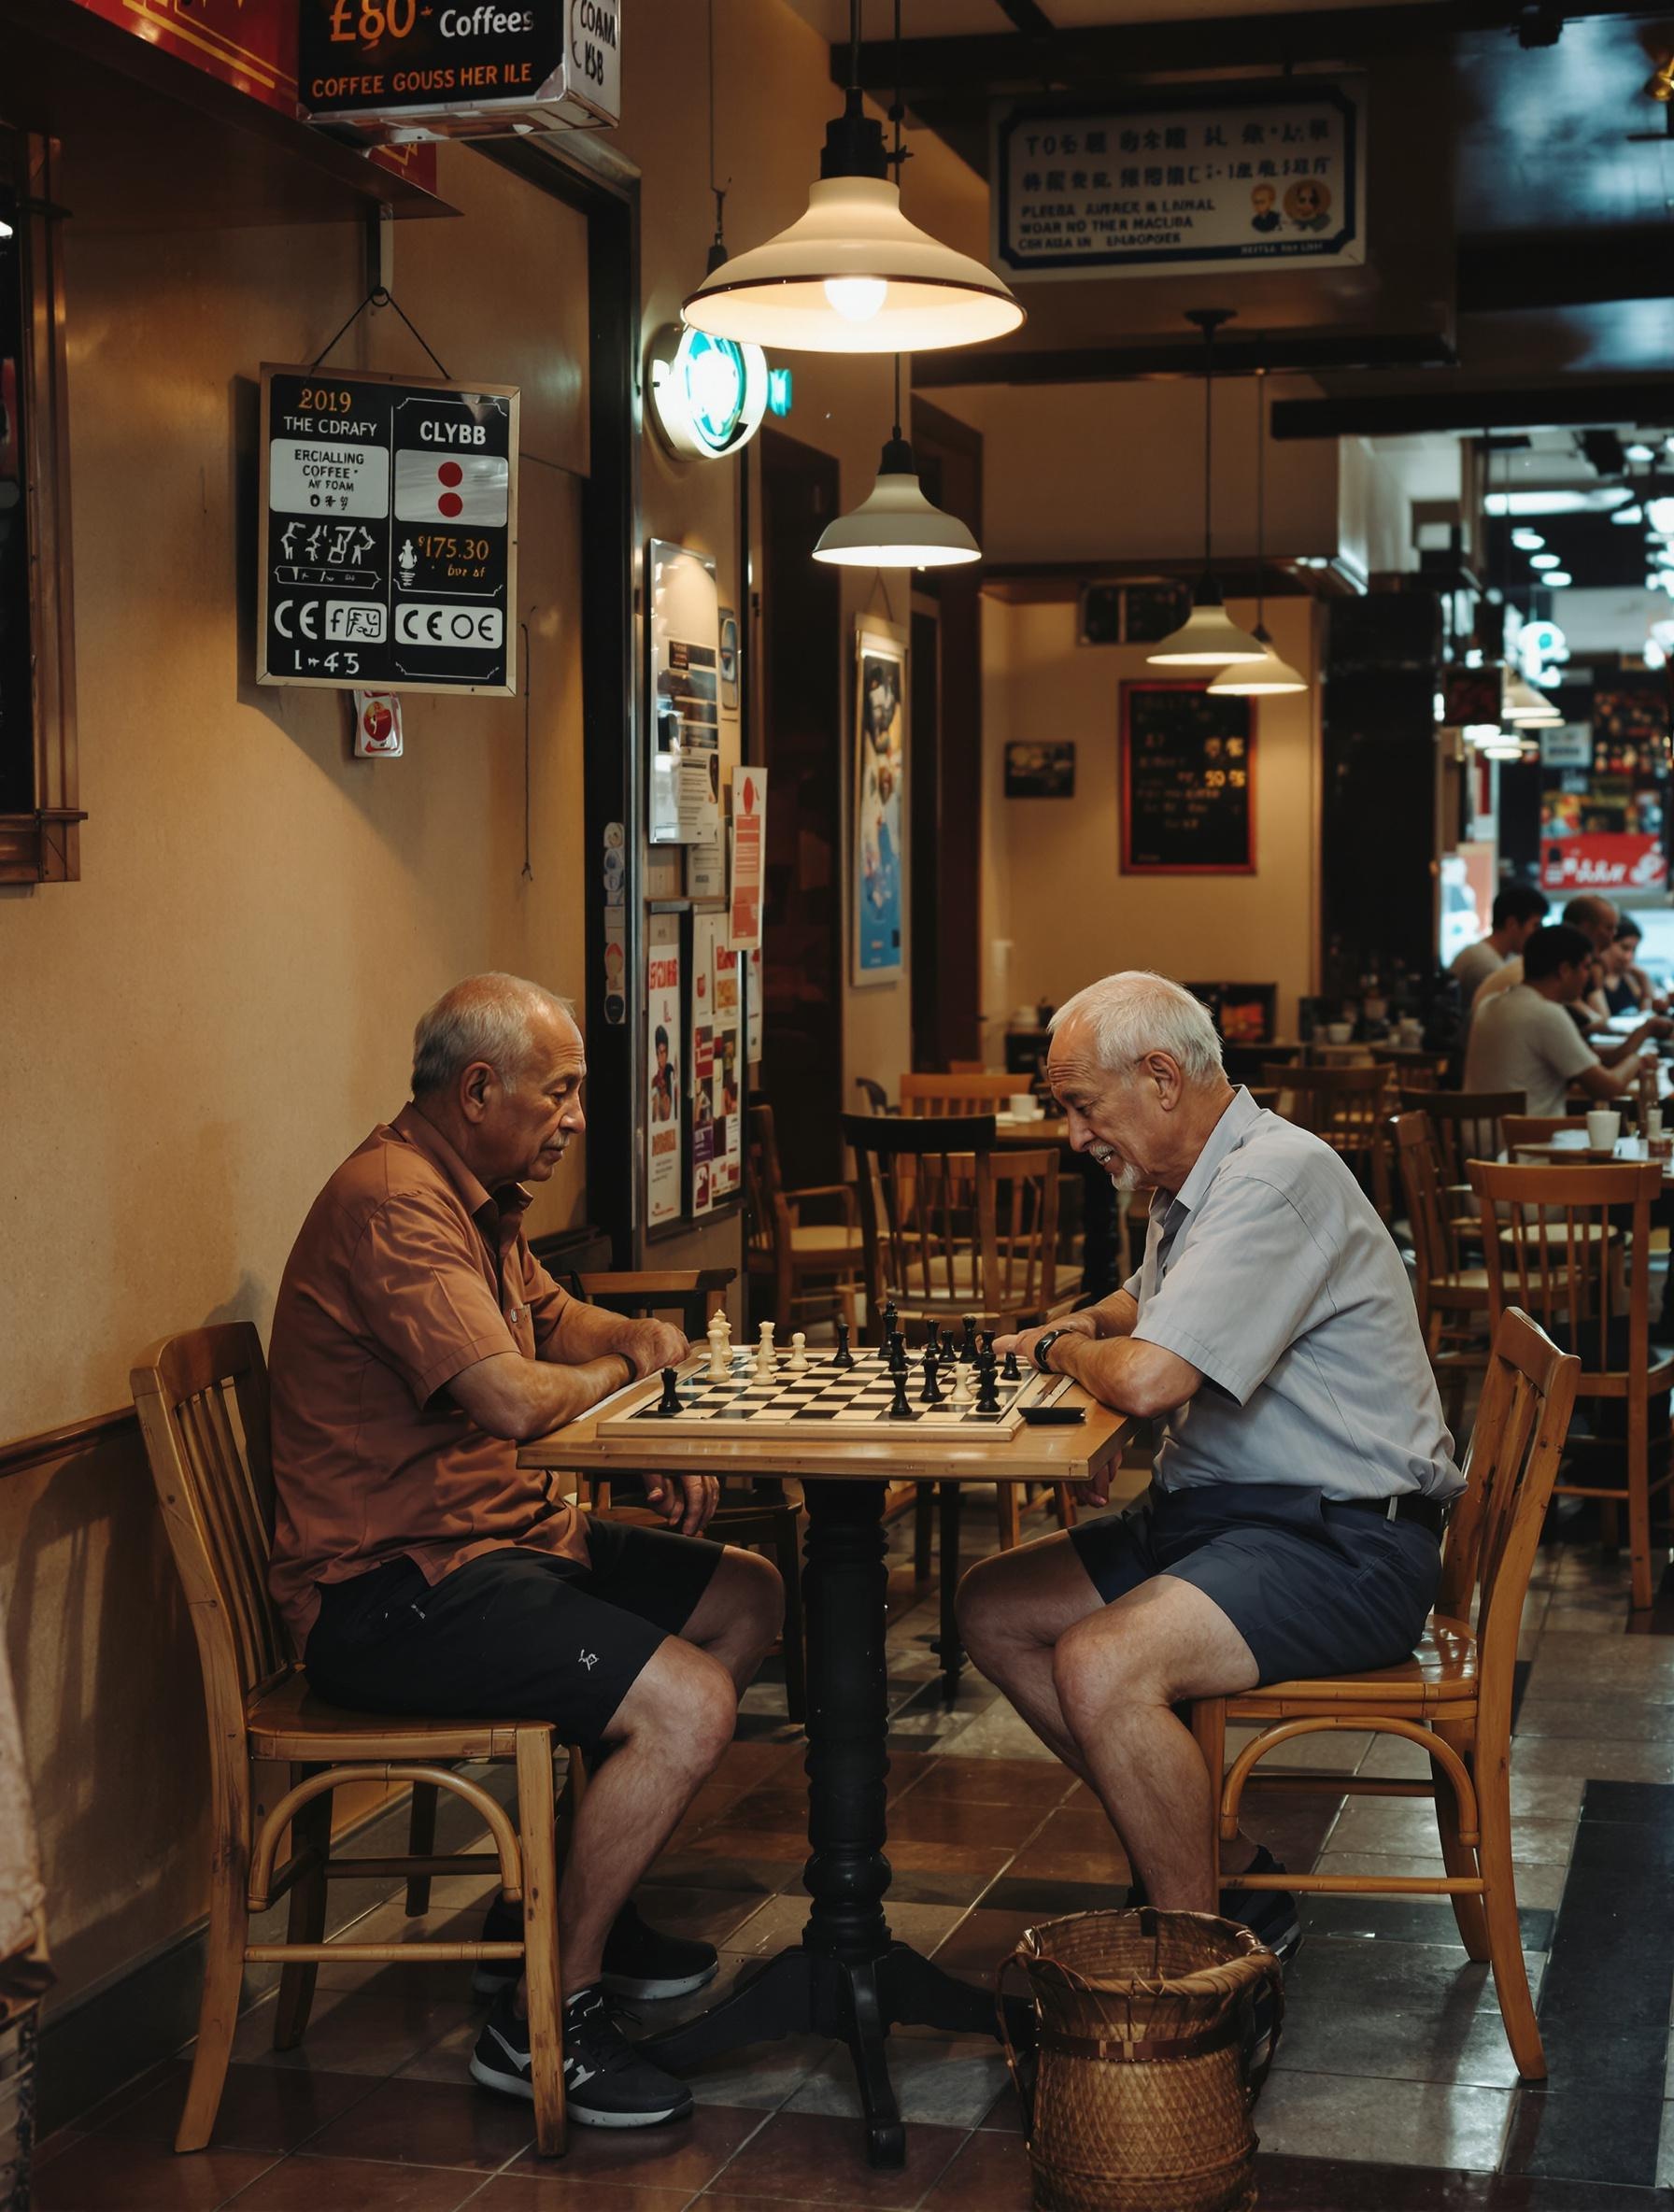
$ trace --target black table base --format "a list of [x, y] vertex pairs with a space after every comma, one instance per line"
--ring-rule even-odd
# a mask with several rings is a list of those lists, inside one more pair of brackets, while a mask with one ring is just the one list
[[[894, 2167], [905, 2160], [905, 2134], [887, 2071], [886, 2039], [892, 2024], [920, 2024], [957, 2034], [998, 2033], [990, 1992], [956, 1978], [890, 1935], [882, 1905], [891, 1876], [885, 1851], [887, 1752], [886, 1593], [882, 1482], [807, 1482], [809, 1521], [803, 1582], [808, 1643], [808, 1751], [810, 1855], [802, 1877], [812, 1903], [801, 1943], [781, 1952], [709, 2011], [650, 2040], [648, 2052], [674, 2072], [745, 2045], [810, 2032], [844, 2041], [854, 2061], [871, 2164]], [[1033, 2041], [1028, 2007], [1008, 2006], [1014, 2039]]]

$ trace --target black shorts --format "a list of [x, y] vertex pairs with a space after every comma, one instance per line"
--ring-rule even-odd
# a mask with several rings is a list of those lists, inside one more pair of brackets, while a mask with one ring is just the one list
[[1397, 1520], [1328, 1500], [1316, 1489], [1274, 1484], [1218, 1482], [1167, 1491], [1156, 1487], [1125, 1513], [1080, 1524], [1070, 1537], [1082, 1564], [1107, 1605], [1160, 1573], [1188, 1581], [1202, 1590], [1235, 1624], [1256, 1662], [1261, 1683], [1390, 1666], [1410, 1656], [1422, 1634], [1440, 1584], [1440, 1544], [1435, 1533], [1413, 1520]]
[[597, 1746], [623, 1698], [661, 1642], [688, 1624], [723, 1553], [721, 1545], [671, 1532], [589, 1517], [587, 1525], [589, 1562], [513, 1545], [483, 1553], [432, 1584], [405, 1556], [349, 1580], [320, 1585], [321, 1609], [307, 1639], [304, 1664], [312, 1691], [332, 1703], [365, 1711], [553, 1722], [566, 1741]]

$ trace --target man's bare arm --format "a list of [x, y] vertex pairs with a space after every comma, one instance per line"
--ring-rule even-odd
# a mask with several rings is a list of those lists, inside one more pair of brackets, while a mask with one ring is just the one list
[[1001, 1356], [1014, 1349], [1025, 1362], [1032, 1360], [1034, 1343], [1050, 1329], [1070, 1330], [1092, 1340], [1124, 1339], [1130, 1335], [1138, 1318], [1138, 1302], [1123, 1288], [1093, 1307], [1078, 1310], [1055, 1322], [1013, 1334], [997, 1337], [995, 1349]]
[[1189, 1401], [1204, 1381], [1201, 1370], [1166, 1348], [1130, 1338], [1092, 1340], [1078, 1333], [1057, 1340], [1046, 1354], [1049, 1367], [1069, 1375], [1102, 1403], [1139, 1418], [1153, 1418]]
[[513, 1350], [493, 1354], [464, 1368], [446, 1386], [457, 1403], [487, 1433], [518, 1443], [544, 1435], [578, 1416], [630, 1381], [625, 1364], [627, 1354], [608, 1353], [575, 1364], [556, 1365], [547, 1359], [532, 1360]]
[[649, 1375], [665, 1366], [678, 1366], [690, 1350], [685, 1335], [673, 1326], [653, 1320], [633, 1320], [579, 1299], [572, 1299], [563, 1306], [555, 1327], [538, 1353], [541, 1362], [577, 1366], [609, 1354], [631, 1360], [638, 1376]]

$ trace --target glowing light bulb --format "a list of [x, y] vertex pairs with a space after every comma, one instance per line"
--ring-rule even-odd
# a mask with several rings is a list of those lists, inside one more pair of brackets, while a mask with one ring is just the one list
[[831, 308], [847, 322], [858, 324], [871, 320], [882, 309], [887, 291], [887, 281], [879, 278], [864, 277], [830, 278], [824, 280], [823, 291]]

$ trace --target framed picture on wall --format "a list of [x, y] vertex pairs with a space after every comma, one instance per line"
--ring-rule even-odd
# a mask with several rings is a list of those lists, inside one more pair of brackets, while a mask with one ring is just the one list
[[1073, 742], [1007, 743], [1004, 759], [1004, 789], [1006, 798], [1072, 798], [1075, 782], [1075, 745]]
[[903, 971], [905, 922], [905, 822], [904, 789], [908, 736], [905, 647], [901, 632], [868, 618], [858, 628], [850, 893], [853, 916], [851, 982], [857, 986], [896, 984]]
[[1121, 781], [1120, 869], [1128, 874], [1255, 874], [1256, 716], [1251, 698], [1210, 692], [1207, 682], [1139, 681], [1122, 684], [1119, 733]]

